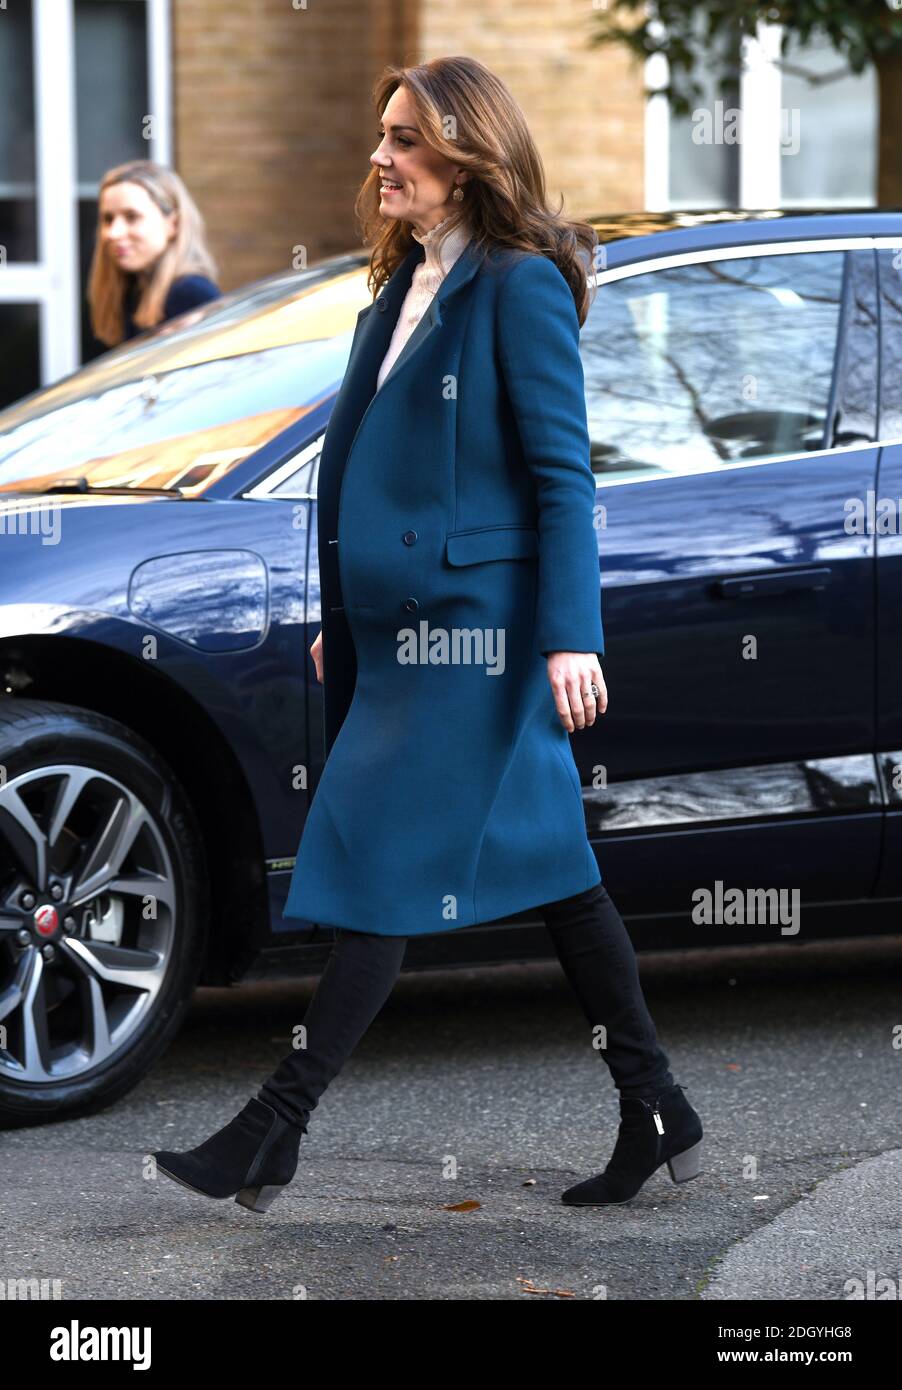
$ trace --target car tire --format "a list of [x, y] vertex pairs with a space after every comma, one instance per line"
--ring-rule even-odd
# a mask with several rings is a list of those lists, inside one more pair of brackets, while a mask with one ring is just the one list
[[209, 888], [202, 836], [193, 809], [173, 770], [143, 738], [114, 719], [74, 705], [0, 697], [0, 1126], [7, 1128], [89, 1113], [105, 1108], [131, 1090], [162, 1055], [180, 1027], [203, 964], [207, 942]]

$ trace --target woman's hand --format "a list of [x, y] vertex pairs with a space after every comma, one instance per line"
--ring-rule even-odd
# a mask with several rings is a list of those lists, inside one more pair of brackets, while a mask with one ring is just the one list
[[322, 631], [321, 630], [310, 649], [310, 653], [314, 661], [317, 679], [321, 685], [323, 681], [322, 637]]
[[[605, 713], [608, 702], [607, 692], [596, 653], [554, 652], [547, 656], [547, 671], [558, 714], [568, 732], [593, 726], [597, 712]], [[591, 686], [593, 681], [600, 691], [597, 699], [592, 695]]]

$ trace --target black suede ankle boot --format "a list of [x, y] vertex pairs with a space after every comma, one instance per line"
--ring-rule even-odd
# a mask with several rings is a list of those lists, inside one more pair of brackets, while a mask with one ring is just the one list
[[297, 1168], [300, 1139], [306, 1129], [290, 1123], [259, 1099], [253, 1097], [230, 1123], [196, 1148], [185, 1152], [160, 1151], [154, 1154], [159, 1171], [194, 1191], [216, 1199], [223, 1199], [236, 1194], [235, 1201], [252, 1211], [265, 1212], [278, 1194], [293, 1178]]
[[666, 1161], [672, 1180], [677, 1183], [690, 1180], [700, 1174], [700, 1153], [703, 1130], [699, 1116], [682, 1094], [683, 1086], [673, 1085], [654, 1098], [620, 1096], [621, 1122], [614, 1150], [604, 1172], [572, 1187], [562, 1194], [562, 1201], [567, 1205], [598, 1206], [623, 1203], [635, 1196], [647, 1179]]

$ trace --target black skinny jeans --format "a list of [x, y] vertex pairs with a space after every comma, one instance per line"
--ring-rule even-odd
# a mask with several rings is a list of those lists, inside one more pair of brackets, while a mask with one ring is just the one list
[[[642, 993], [634, 948], [622, 919], [602, 883], [581, 893], [538, 908], [552, 937], [564, 971], [593, 1030], [603, 1024], [601, 1053], [621, 1095], [654, 1096], [673, 1083], [666, 1054], [662, 1051]], [[381, 936], [337, 928], [336, 939], [304, 1018], [307, 1046], [290, 1052], [262, 1086], [257, 1096], [285, 1118], [306, 1130], [310, 1113], [386, 1001], [402, 966], [408, 936]]]

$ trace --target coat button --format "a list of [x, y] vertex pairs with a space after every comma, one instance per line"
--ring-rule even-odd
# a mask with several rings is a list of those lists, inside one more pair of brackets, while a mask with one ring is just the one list
[[386, 302], [384, 298], [380, 296], [376, 301], [378, 312], [385, 312], [387, 306]]
[[405, 600], [402, 606], [405, 611], [412, 612], [417, 612], [419, 607], [418, 602], [415, 598], [411, 597]]
[[404, 533], [402, 538], [405, 544], [409, 546], [415, 543], [417, 536], [416, 530], [409, 530]]

